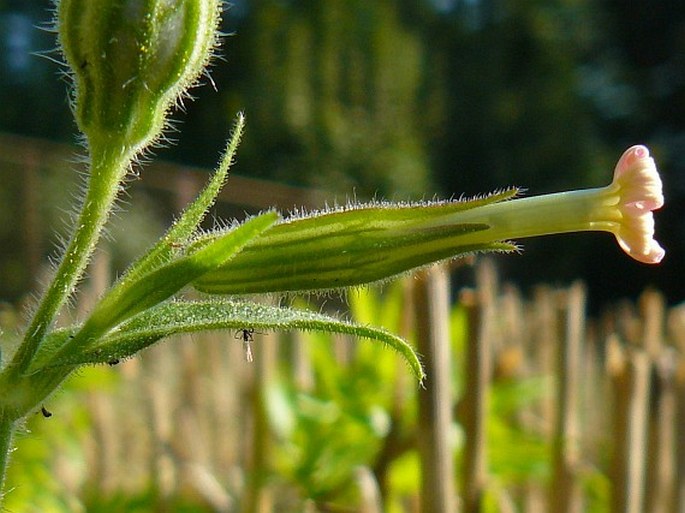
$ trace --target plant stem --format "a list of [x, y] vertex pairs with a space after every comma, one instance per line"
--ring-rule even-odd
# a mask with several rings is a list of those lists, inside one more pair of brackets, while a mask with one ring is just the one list
[[88, 187], [73, 233], [53, 278], [40, 302], [22, 343], [8, 366], [0, 376], [0, 500], [1, 504], [6, 470], [10, 454], [15, 422], [30, 411], [59, 384], [70, 371], [66, 370], [54, 376], [43, 376], [48, 386], [37, 386], [33, 381], [22, 376], [26, 370], [61, 308], [73, 292], [87, 265], [116, 198], [120, 183], [130, 163], [130, 152], [123, 150], [122, 145], [108, 145], [119, 149], [112, 152], [106, 143], [101, 146], [91, 144], [91, 164]]
[[120, 182], [129, 166], [131, 154], [119, 145], [113, 145], [116, 151], [111, 151], [112, 145], [103, 142], [102, 146], [91, 144], [91, 167], [87, 192], [71, 238], [54, 276], [41, 301], [25, 336], [24, 342], [19, 348], [8, 368], [10, 382], [27, 369], [39, 346], [61, 308], [73, 292], [89, 261], [117, 194]]
[[11, 452], [11, 447], [14, 431], [15, 420], [10, 418], [4, 411], [0, 415], [0, 504], [2, 504], [4, 496], [3, 492], [4, 488], [7, 468]]

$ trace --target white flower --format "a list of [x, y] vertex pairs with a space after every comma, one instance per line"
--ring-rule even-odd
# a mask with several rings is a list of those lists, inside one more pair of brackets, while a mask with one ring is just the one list
[[647, 148], [638, 144], [625, 151], [615, 167], [614, 178], [611, 188], [617, 188], [620, 199], [617, 207], [621, 214], [620, 219], [612, 230], [621, 248], [629, 255], [640, 262], [652, 264], [660, 262], [665, 255], [665, 251], [654, 238], [654, 217], [652, 212], [662, 207], [664, 203], [661, 180], [654, 161], [651, 157]]

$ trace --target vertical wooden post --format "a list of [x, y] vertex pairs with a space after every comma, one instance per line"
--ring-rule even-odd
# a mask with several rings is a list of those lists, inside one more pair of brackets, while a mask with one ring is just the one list
[[649, 380], [649, 359], [644, 350], [637, 348], [623, 349], [616, 336], [609, 339], [608, 370], [612, 380], [614, 395], [614, 407], [613, 416], [615, 445], [612, 478], [613, 488], [611, 513], [643, 513], [644, 495], [646, 432], [646, 422], [648, 410]]
[[465, 434], [465, 442], [462, 473], [462, 491], [463, 509], [465, 513], [477, 513], [483, 511], [483, 493], [486, 487], [487, 473], [487, 452], [486, 429], [487, 395], [492, 373], [492, 354], [496, 280], [494, 268], [490, 262], [486, 261], [478, 268], [478, 296], [466, 293], [462, 295], [462, 302], [467, 309], [469, 330], [466, 352], [465, 387], [466, 393], [464, 399], [463, 418], [462, 422]]
[[647, 474], [648, 478], [646, 487], [647, 493], [645, 511], [651, 513], [670, 513], [676, 491], [676, 476], [677, 435], [678, 430], [676, 426], [683, 426], [677, 422], [678, 392], [676, 381], [676, 366], [677, 356], [672, 348], [664, 347], [661, 356], [654, 366], [655, 379], [652, 385], [656, 388], [651, 395], [653, 401], [650, 416], [650, 432], [648, 449]]
[[292, 378], [298, 390], [303, 391], [310, 391], [314, 385], [314, 377], [309, 349], [308, 345], [300, 331], [296, 331], [291, 334], [292, 340], [291, 348], [292, 354], [291, 360], [292, 362]]
[[422, 272], [415, 283], [414, 298], [418, 347], [427, 373], [426, 388], [419, 393], [418, 447], [422, 464], [421, 505], [421, 513], [455, 513], [457, 509], [455, 489], [455, 479], [453, 459], [453, 448], [450, 443], [451, 411], [452, 403], [450, 389], [451, 362], [449, 332], [449, 297], [448, 276], [444, 267], [433, 267], [432, 269]]
[[674, 351], [664, 344], [665, 302], [661, 294], [651, 289], [643, 293], [640, 299], [640, 308], [643, 321], [643, 343], [650, 360], [652, 374], [649, 413], [649, 432], [647, 452], [645, 511], [651, 513], [668, 513], [674, 491], [675, 465], [675, 418], [676, 412]]
[[148, 464], [152, 490], [160, 507], [165, 506], [178, 487], [178, 475], [176, 462], [170, 450], [175, 436], [172, 415], [176, 408], [177, 404], [174, 400], [175, 394], [166, 376], [173, 375], [178, 372], [178, 367], [166, 347], [157, 346], [149, 349], [142, 357], [142, 380], [144, 384], [147, 424], [150, 428], [149, 460]]
[[[546, 376], [552, 376], [556, 373], [555, 366], [557, 359], [559, 329], [558, 310], [554, 306], [554, 291], [546, 286], [540, 286], [536, 288], [533, 306], [533, 313], [531, 321], [532, 327], [530, 338], [531, 347], [530, 352], [533, 358], [533, 364], [536, 368], [539, 375]], [[553, 393], [544, 395], [539, 405], [539, 416], [543, 434], [550, 443], [553, 433], [554, 420], [556, 416], [557, 403]]]
[[585, 322], [585, 291], [582, 284], [576, 283], [566, 292], [562, 317], [565, 333], [560, 337], [561, 343], [557, 352], [558, 358], [557, 368], [558, 372], [556, 421], [553, 442], [553, 477], [549, 494], [549, 511], [556, 513], [580, 513], [582, 504], [579, 485], [577, 478], [579, 459], [579, 445], [580, 431], [578, 423], [579, 373], [581, 366], [582, 338], [584, 334]]
[[[681, 429], [678, 433], [675, 446], [676, 452], [676, 469], [675, 490], [672, 509], [672, 513], [685, 513], [685, 434]], [[676, 421], [679, 426], [685, 425], [685, 378], [685, 369], [681, 363], [677, 385], [677, 412]]]
[[[681, 427], [677, 431], [674, 450], [675, 454], [675, 466], [674, 493], [671, 511], [675, 513], [685, 513], [685, 432], [682, 428], [685, 423], [685, 359], [681, 356], [675, 362], [676, 367], [675, 386], [676, 407], [675, 425]], [[677, 350], [682, 355], [685, 350], [685, 307], [679, 306], [670, 310], [668, 317], [669, 337]]]

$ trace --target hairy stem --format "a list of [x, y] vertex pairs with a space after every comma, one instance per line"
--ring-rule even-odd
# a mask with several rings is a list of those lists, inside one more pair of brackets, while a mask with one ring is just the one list
[[50, 328], [61, 308], [73, 292], [89, 261], [117, 194], [120, 181], [128, 168], [130, 161], [129, 153], [117, 145], [118, 151], [111, 151], [106, 143], [101, 146], [91, 144], [91, 166], [88, 187], [73, 233], [52, 281], [48, 287], [41, 301], [25, 336], [24, 342], [19, 348], [8, 368], [9, 378], [15, 378], [27, 369], [40, 344]]
[[14, 431], [15, 420], [9, 417], [5, 411], [0, 414], [0, 504], [3, 500], [3, 494], [7, 467], [9, 462], [11, 451], [11, 447]]

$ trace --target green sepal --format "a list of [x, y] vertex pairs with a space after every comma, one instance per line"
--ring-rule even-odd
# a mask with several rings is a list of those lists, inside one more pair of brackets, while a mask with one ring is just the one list
[[[47, 367], [105, 363], [131, 356], [158, 341], [171, 335], [221, 329], [237, 330], [252, 328], [259, 331], [274, 330], [305, 330], [347, 334], [380, 342], [395, 350], [402, 356], [417, 379], [423, 380], [424, 376], [421, 364], [413, 348], [403, 339], [381, 328], [361, 325], [315, 312], [227, 299], [204, 301], [177, 301], [160, 304], [128, 320], [93, 346], [48, 362], [43, 358], [37, 358], [36, 372], [42, 364]], [[55, 332], [49, 337], [69, 337], [68, 332]]]
[[[510, 198], [516, 194], [515, 189], [486, 197], [467, 201], [409, 204], [375, 203], [298, 218], [284, 220], [245, 248], [236, 258], [199, 278], [192, 284], [200, 291], [215, 294], [247, 294], [277, 292], [294, 292], [338, 289], [381, 281], [436, 262], [479, 251], [513, 251], [515, 246], [505, 242], [488, 240], [486, 235], [473, 236], [488, 230], [490, 226], [483, 222], [461, 222], [449, 221], [459, 213]], [[212, 237], [196, 242], [199, 247]]]
[[188, 255], [179, 258], [132, 281], [127, 281], [124, 285], [113, 290], [99, 302], [77, 335], [73, 345], [89, 344], [110, 329], [127, 319], [166, 300], [203, 274], [221, 265], [236, 255], [252, 240], [271, 227], [279, 217], [276, 212], [268, 212], [247, 221], [216, 239], [210, 244]]

